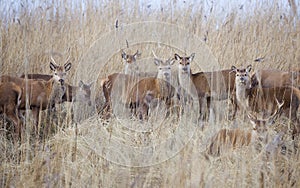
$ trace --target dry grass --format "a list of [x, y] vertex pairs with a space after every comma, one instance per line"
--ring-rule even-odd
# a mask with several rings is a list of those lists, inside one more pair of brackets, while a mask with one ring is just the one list
[[[86, 82], [95, 81], [111, 73], [122, 71], [124, 65], [120, 63], [120, 49], [124, 49], [129, 53], [134, 52], [138, 49], [143, 53], [139, 63], [149, 70], [154, 68], [152, 50], [160, 57], [164, 59], [171, 57], [176, 53], [189, 55], [195, 51], [196, 57], [192, 67], [194, 71], [228, 68], [232, 65], [243, 66], [252, 63], [255, 69], [272, 67], [286, 70], [300, 66], [300, 40], [298, 18], [289, 12], [290, 8], [283, 6], [283, 0], [272, 4], [256, 1], [228, 12], [218, 12], [222, 9], [216, 2], [191, 5], [175, 1], [162, 1], [162, 8], [147, 7], [150, 3], [135, 1], [115, 1], [102, 3], [91, 1], [76, 4], [69, 1], [36, 2], [34, 7], [29, 1], [17, 3], [1, 2], [0, 35], [1, 39], [0, 74], [19, 75], [25, 73], [49, 73], [49, 61], [51, 54], [61, 65], [70, 55], [73, 65], [68, 81], [76, 86], [79, 79]], [[0, 187], [118, 187], [255, 187], [261, 186], [274, 187], [300, 187], [299, 177], [300, 173], [299, 152], [294, 150], [294, 144], [298, 144], [299, 140], [293, 141], [287, 135], [285, 139], [287, 150], [286, 154], [275, 154], [270, 158], [264, 151], [265, 142], [259, 150], [247, 147], [227, 152], [219, 157], [207, 160], [202, 154], [212, 135], [221, 128], [228, 127], [250, 129], [250, 123], [239, 120], [229, 121], [223, 119], [198, 125], [194, 114], [181, 116], [179, 121], [175, 113], [165, 120], [161, 115], [161, 108], [154, 111], [149, 123], [142, 123], [136, 120], [117, 116], [106, 122], [93, 113], [94, 109], [87, 109], [75, 104], [74, 111], [76, 121], [72, 121], [70, 104], [62, 106], [58, 114], [42, 115], [45, 120], [39, 137], [32, 133], [32, 123], [28, 120], [22, 141], [19, 146], [14, 145], [9, 133], [10, 129], [9, 124], [2, 122], [3, 126], [0, 131]], [[93, 90], [93, 97], [99, 99], [98, 103], [102, 104], [104, 99], [97, 81]], [[223, 110], [227, 102], [217, 102], [216, 107]], [[277, 123], [279, 127], [287, 127], [289, 122]], [[253, 59], [264, 57], [263, 62], [253, 62]], [[219, 116], [224, 117], [224, 111], [218, 111]], [[118, 19], [118, 29], [114, 26]], [[269, 134], [274, 135], [273, 129]], [[50, 131], [43, 132], [44, 128]], [[129, 45], [127, 49], [126, 39]]]

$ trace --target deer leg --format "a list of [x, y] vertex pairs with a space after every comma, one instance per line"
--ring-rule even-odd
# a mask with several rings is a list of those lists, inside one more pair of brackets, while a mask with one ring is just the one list
[[32, 112], [35, 124], [35, 132], [38, 136], [39, 128], [39, 108], [32, 108]]
[[15, 108], [11, 107], [8, 107], [7, 110], [6, 114], [9, 120], [10, 119], [14, 125], [15, 134], [14, 139], [16, 140], [21, 139], [21, 125], [17, 114], [15, 114]]

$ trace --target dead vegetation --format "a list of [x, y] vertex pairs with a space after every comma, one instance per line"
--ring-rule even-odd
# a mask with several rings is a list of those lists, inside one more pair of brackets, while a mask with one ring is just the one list
[[[72, 60], [72, 67], [65, 82], [76, 86], [80, 79], [88, 82], [95, 81], [92, 90], [93, 99], [102, 106], [105, 102], [100, 85], [101, 79], [124, 70], [120, 55], [123, 50], [133, 55], [138, 49], [142, 56], [137, 59], [139, 70], [154, 70], [152, 50], [160, 57], [165, 58], [173, 57], [175, 53], [185, 56], [195, 53], [195, 57], [191, 66], [193, 72], [228, 69], [232, 65], [242, 67], [251, 63], [254, 70], [272, 68], [287, 71], [298, 68], [300, 59], [300, 41], [297, 6], [294, 1], [279, 0], [273, 3], [265, 1], [245, 1], [240, 4], [232, 4], [230, 11], [216, 1], [205, 1], [192, 4], [186, 1], [162, 1], [160, 5], [141, 1], [118, 1], [104, 2], [88, 1], [84, 3], [69, 0], [65, 1], [49, 1], [3, 2], [0, 6], [0, 73], [16, 76], [28, 73], [49, 74], [49, 57], [53, 56], [58, 63], [70, 56]], [[224, 118], [228, 111], [227, 101], [216, 101], [214, 104], [218, 118], [214, 121], [197, 122], [197, 106], [185, 110], [178, 119], [175, 114], [165, 118], [165, 107], [160, 105], [152, 110], [147, 123], [114, 115], [107, 122], [100, 118], [95, 111], [74, 103], [73, 113], [67, 104], [62, 104], [55, 113], [41, 113], [41, 127], [50, 130], [47, 135], [34, 136], [33, 131], [34, 122], [26, 121], [23, 138], [18, 146], [13, 143], [10, 124], [1, 119], [0, 138], [0, 187], [84, 187], [88, 185], [92, 187], [254, 187], [262, 186], [271, 187], [299, 187], [300, 167], [299, 163], [298, 138], [292, 139], [291, 132], [293, 125], [288, 119], [280, 118], [267, 130], [268, 137], [272, 138], [280, 131], [286, 132], [282, 138], [285, 148], [278, 148], [271, 156], [266, 148], [272, 147], [262, 140], [257, 145], [238, 148], [207, 160], [202, 153], [209, 144], [209, 140], [220, 130], [238, 128], [242, 130], [251, 128], [251, 122], [238, 117], [231, 122]], [[177, 67], [173, 67], [171, 71], [177, 71]], [[268, 139], [271, 144], [273, 139]]]

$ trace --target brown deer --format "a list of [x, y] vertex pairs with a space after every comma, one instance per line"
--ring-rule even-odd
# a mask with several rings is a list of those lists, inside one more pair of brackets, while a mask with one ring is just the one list
[[175, 92], [175, 88], [170, 84], [171, 76], [171, 66], [175, 63], [174, 59], [169, 59], [165, 61], [155, 58], [154, 62], [158, 69], [157, 78], [146, 78], [142, 79], [133, 86], [128, 96], [127, 103], [133, 109], [138, 109], [138, 115], [140, 119], [147, 118], [150, 104], [152, 100], [164, 101], [168, 110], [171, 104], [171, 98], [173, 98]]
[[5, 114], [6, 116], [13, 124], [16, 136], [17, 139], [20, 135], [21, 127], [21, 123], [18, 114], [18, 109], [21, 102], [22, 93], [22, 89], [14, 83], [12, 82], [7, 82], [3, 83], [0, 83], [0, 114]]
[[[186, 92], [190, 94], [195, 95], [195, 91], [199, 100], [200, 110], [200, 114], [203, 115], [204, 113], [204, 104], [207, 103], [207, 108], [209, 111], [211, 104], [211, 100], [224, 100], [230, 98], [233, 90], [234, 92], [235, 82], [235, 74], [231, 69], [210, 72], [206, 72], [192, 73], [190, 66], [191, 63], [194, 58], [195, 54], [193, 52], [191, 55], [186, 57], [182, 57], [175, 53], [175, 59], [179, 61], [178, 70], [178, 75], [180, 88]], [[182, 95], [183, 91], [178, 91]], [[186, 93], [182, 96], [185, 98]]]
[[122, 59], [124, 62], [125, 66], [124, 73], [127, 74], [131, 75], [134, 74], [138, 74], [139, 72], [139, 67], [136, 61], [136, 58], [141, 56], [141, 53], [137, 50], [135, 54], [131, 55], [129, 54], [125, 54], [127, 53], [123, 50], [122, 49], [121, 55]]
[[112, 111], [111, 106], [112, 108], [111, 96], [114, 95], [120, 96], [122, 103], [125, 104], [128, 93], [130, 92], [132, 88], [137, 82], [143, 78], [148, 77], [153, 77], [154, 75], [150, 73], [145, 73], [141, 74], [141, 72], [138, 72], [137, 64], [136, 62], [136, 58], [140, 56], [140, 52], [138, 51], [134, 54], [132, 55], [126, 54], [123, 50], [121, 56], [123, 60], [124, 62], [125, 60], [125, 73], [114, 73], [109, 75], [105, 78], [102, 79], [100, 84], [102, 88], [105, 100], [104, 106], [100, 109], [99, 107], [98, 110], [98, 114], [102, 114], [105, 119], [109, 118]]
[[28, 106], [32, 111], [37, 127], [38, 125], [38, 120], [40, 110], [44, 110], [49, 107], [52, 107], [56, 103], [60, 103], [64, 94], [66, 90], [64, 85], [65, 81], [66, 73], [71, 69], [71, 63], [67, 62], [62, 66], [57, 65], [51, 57], [50, 68], [53, 72], [53, 76], [50, 80], [46, 81], [42, 80], [37, 80], [23, 79], [18, 77], [8, 76], [8, 75], [0, 77], [0, 82], [2, 83], [9, 82], [13, 82], [23, 90], [23, 94], [21, 98], [21, 102], [19, 106], [19, 110], [26, 110], [26, 103], [27, 105], [26, 99], [28, 99]]
[[252, 114], [253, 113], [248, 112], [248, 116], [253, 126], [253, 130], [246, 130], [238, 128], [234, 129], [222, 129], [217, 132], [211, 139], [210, 143], [207, 148], [206, 153], [213, 156], [218, 156], [225, 151], [229, 149], [234, 149], [245, 146], [248, 146], [259, 138], [259, 136], [263, 136], [262, 134], [267, 132], [268, 126], [272, 125], [280, 114], [282, 108], [284, 104], [284, 101], [280, 104], [276, 98], [277, 105], [277, 108], [273, 114], [270, 117], [266, 119], [257, 119], [257, 117]]
[[[60, 102], [87, 102], [88, 105], [91, 105], [91, 89], [93, 82], [87, 84], [80, 80], [78, 84], [78, 86], [73, 86], [67, 83], [65, 83], [66, 89], [66, 91], [62, 97], [62, 101]], [[44, 74], [24, 74], [19, 78], [24, 78], [37, 80], [39, 79], [47, 81], [51, 79], [53, 77], [52, 75]]]
[[[272, 113], [276, 107], [276, 99], [281, 100], [279, 101], [284, 101], [284, 105], [282, 107], [283, 111], [283, 115], [289, 118], [297, 125], [298, 123], [297, 113], [300, 102], [300, 90], [292, 86], [270, 87], [266, 88], [256, 87], [251, 87], [251, 81], [250, 77], [251, 65], [250, 65], [245, 69], [238, 69], [234, 66], [232, 66], [232, 70], [236, 72], [236, 77], [235, 81], [236, 83], [236, 95], [234, 105], [235, 103], [235, 112], [239, 107], [242, 110], [250, 111], [254, 111], [258, 113], [262, 113], [263, 115], [267, 115]], [[300, 130], [298, 126], [292, 131], [297, 134]]]
[[299, 72], [295, 71], [291, 72], [278, 70], [257, 70], [251, 77], [251, 84], [252, 86], [267, 87], [273, 87], [292, 86], [299, 87]]

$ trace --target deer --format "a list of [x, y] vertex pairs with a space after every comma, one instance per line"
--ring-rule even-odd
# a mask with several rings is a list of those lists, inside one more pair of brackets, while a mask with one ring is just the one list
[[292, 86], [299, 87], [298, 82], [299, 76], [299, 72], [292, 72], [277, 70], [268, 70], [264, 69], [262, 70], [257, 70], [251, 77], [251, 82], [252, 86], [267, 87], [273, 87]]
[[277, 104], [277, 108], [272, 115], [265, 119], [258, 119], [255, 115], [248, 111], [248, 117], [252, 125], [252, 130], [240, 129], [241, 128], [229, 129], [225, 128], [221, 129], [210, 139], [210, 143], [206, 149], [206, 154], [214, 156], [218, 156], [226, 150], [231, 149], [233, 150], [237, 148], [248, 146], [252, 144], [256, 141], [268, 131], [268, 127], [273, 124], [280, 114], [283, 106], [284, 106], [285, 101], [280, 102], [276, 99]]
[[149, 114], [148, 115], [150, 103], [154, 100], [159, 101], [164, 101], [168, 110], [171, 105], [172, 99], [175, 93], [175, 88], [170, 84], [171, 78], [171, 65], [173, 65], [175, 61], [173, 58], [168, 60], [164, 61], [155, 57], [154, 62], [158, 69], [157, 75], [154, 79], [153, 77], [144, 78], [137, 82], [132, 88], [128, 96], [127, 103], [130, 108], [135, 112], [138, 108], [138, 116], [140, 120], [147, 119]]
[[126, 102], [126, 98], [132, 87], [141, 79], [147, 77], [154, 77], [154, 75], [150, 73], [145, 73], [141, 74], [141, 72], [138, 72], [138, 66], [136, 60], [136, 58], [140, 56], [141, 54], [138, 50], [134, 55], [126, 54], [122, 49], [121, 57], [125, 63], [124, 73], [114, 73], [109, 75], [105, 78], [101, 79], [100, 84], [103, 91], [103, 94], [105, 99], [104, 106], [100, 109], [98, 109], [98, 114], [102, 114], [104, 119], [108, 119], [109, 118], [111, 113], [112, 113], [112, 105], [111, 98], [112, 94], [114, 94], [121, 97], [121, 100], [124, 105]]
[[123, 61], [125, 65], [124, 72], [124, 74], [131, 75], [140, 73], [139, 72], [139, 67], [136, 61], [136, 58], [141, 56], [141, 53], [137, 50], [133, 55], [127, 54], [126, 53], [123, 49], [121, 52], [121, 56]]
[[19, 114], [18, 109], [21, 102], [22, 92], [23, 92], [21, 88], [19, 86], [12, 82], [5, 82], [0, 84], [0, 114], [4, 114], [12, 123], [14, 127], [16, 137], [17, 139], [20, 135], [21, 131], [21, 125], [22, 127], [18, 114]]
[[19, 110], [26, 110], [26, 100], [28, 97], [28, 103], [29, 107], [32, 111], [35, 120], [36, 126], [36, 131], [39, 124], [39, 116], [40, 110], [44, 110], [56, 104], [61, 102], [63, 96], [66, 90], [65, 87], [65, 80], [66, 74], [71, 68], [71, 63], [67, 62], [62, 66], [57, 65], [51, 56], [50, 67], [51, 71], [53, 72], [53, 76], [50, 80], [46, 81], [42, 80], [36, 80], [24, 79], [7, 75], [0, 76], [0, 83], [11, 82], [22, 88], [24, 94], [23, 94], [21, 98], [21, 102], [19, 106]]
[[297, 134], [300, 131], [298, 123], [297, 113], [300, 102], [300, 90], [292, 86], [285, 86], [269, 87], [267, 88], [251, 86], [251, 79], [250, 72], [253, 66], [249, 65], [246, 67], [248, 68], [238, 69], [234, 66], [232, 66], [232, 70], [236, 72], [235, 85], [236, 83], [236, 97], [234, 98], [235, 102], [234, 101], [235, 107], [235, 111], [234, 115], [236, 114], [237, 108], [239, 108], [244, 111], [249, 110], [259, 113], [263, 113], [263, 115], [267, 115], [271, 113], [276, 107], [276, 99], [281, 100], [279, 101], [284, 101], [284, 105], [282, 107], [283, 111], [282, 115], [291, 119], [296, 125], [293, 131], [293, 134]]
[[[61, 103], [68, 102], [86, 102], [89, 106], [92, 104], [91, 99], [91, 88], [93, 84], [93, 82], [89, 83], [84, 83], [81, 79], [78, 84], [78, 86], [74, 86], [67, 83], [65, 83], [66, 89], [66, 91], [62, 97]], [[24, 74], [19, 77], [28, 79], [39, 80], [37, 79], [48, 81], [51, 79], [52, 79], [53, 75], [45, 74]]]
[[204, 115], [204, 107], [205, 101], [207, 109], [210, 109], [212, 99], [213, 100], [222, 100], [231, 99], [231, 95], [234, 90], [235, 84], [235, 73], [231, 69], [227, 69], [218, 71], [208, 72], [204, 72], [192, 73], [190, 65], [194, 58], [195, 54], [194, 52], [189, 56], [181, 56], [175, 53], [175, 60], [179, 61], [178, 68], [178, 80], [180, 87], [178, 92], [185, 98], [187, 94], [184, 91], [197, 97], [199, 101], [200, 110], [200, 114]]

